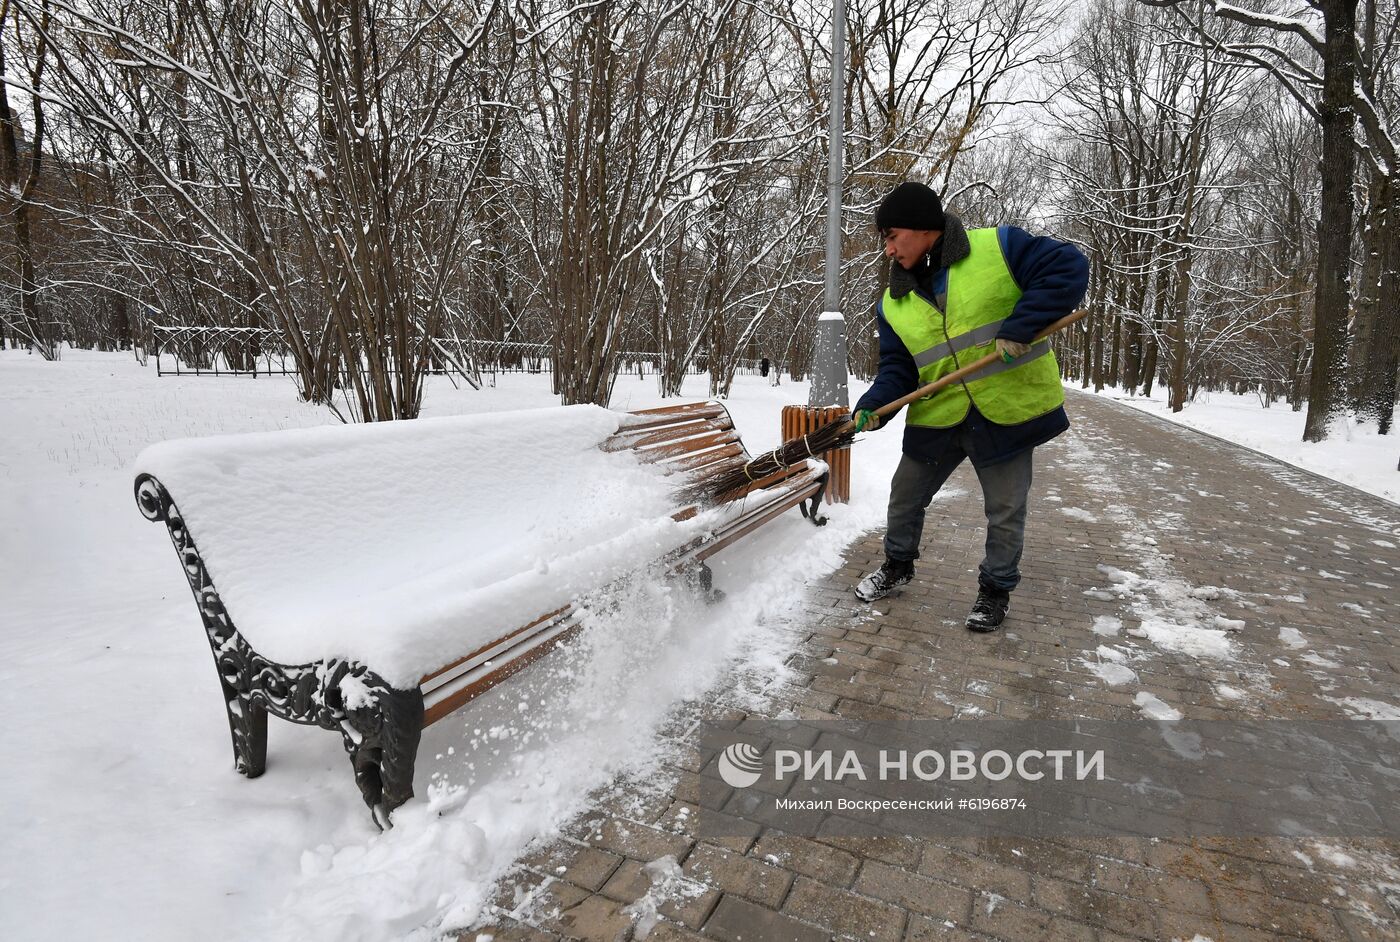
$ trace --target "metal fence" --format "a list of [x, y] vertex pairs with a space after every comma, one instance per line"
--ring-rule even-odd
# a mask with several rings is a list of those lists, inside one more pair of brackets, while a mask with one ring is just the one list
[[[299, 371], [296, 363], [279, 332], [264, 328], [157, 326], [151, 328], [157, 374], [163, 376], [290, 375]], [[481, 340], [459, 341], [451, 337], [433, 340], [442, 356], [435, 356], [429, 372], [437, 374], [464, 373], [475, 379], [483, 374], [516, 373], [550, 374], [554, 371], [552, 344]], [[656, 352], [624, 351], [617, 355], [618, 375], [635, 375], [640, 378], [661, 373], [662, 355]], [[687, 364], [686, 375], [703, 375], [709, 371], [708, 357], [702, 353]], [[740, 359], [738, 373], [757, 374], [764, 372], [766, 364], [760, 359]]]
[[297, 367], [279, 333], [264, 328], [157, 326], [151, 326], [153, 350], [158, 375], [285, 375], [297, 372]]

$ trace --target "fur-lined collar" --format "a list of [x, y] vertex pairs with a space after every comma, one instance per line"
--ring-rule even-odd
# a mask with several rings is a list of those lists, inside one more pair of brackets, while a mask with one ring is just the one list
[[[970, 244], [962, 221], [955, 215], [945, 214], [945, 228], [942, 236], [925, 260], [926, 271], [937, 271], [964, 259], [970, 254]], [[907, 270], [895, 260], [890, 261], [889, 290], [892, 297], [896, 299], [902, 298], [918, 287], [918, 277], [915, 271]]]

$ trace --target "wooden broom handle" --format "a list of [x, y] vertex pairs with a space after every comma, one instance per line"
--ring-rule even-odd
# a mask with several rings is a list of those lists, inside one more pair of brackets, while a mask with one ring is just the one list
[[[874, 411], [876, 415], [882, 418], [919, 399], [923, 398], [1000, 360], [1000, 353], [992, 352], [972, 363], [942, 377]], [[1061, 330], [1088, 315], [1088, 309], [1082, 309], [1064, 317], [1045, 328], [1036, 335], [1031, 342], [1035, 343]]]

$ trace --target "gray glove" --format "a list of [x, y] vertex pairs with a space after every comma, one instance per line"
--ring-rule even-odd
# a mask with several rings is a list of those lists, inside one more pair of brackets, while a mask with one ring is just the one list
[[996, 349], [1004, 361], [1009, 363], [1016, 359], [1029, 353], [1031, 349], [1030, 345], [999, 338], [995, 342]]

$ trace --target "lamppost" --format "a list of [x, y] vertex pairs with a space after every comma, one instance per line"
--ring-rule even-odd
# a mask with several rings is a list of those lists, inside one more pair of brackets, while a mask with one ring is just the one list
[[844, 0], [834, 0], [831, 40], [831, 50], [827, 226], [824, 305], [816, 326], [812, 365], [812, 380], [809, 393], [809, 407], [849, 407], [845, 322], [841, 310], [840, 284], [842, 231], [841, 220], [842, 187], [844, 176], [843, 160], [845, 51]]
[[[842, 240], [841, 207], [843, 178], [844, 90], [845, 60], [844, 0], [834, 0], [831, 39], [831, 50], [827, 226], [824, 304], [816, 325], [810, 374], [811, 382], [807, 407], [789, 406], [782, 411], [783, 440], [791, 440], [847, 414], [849, 406], [845, 321], [840, 309], [841, 244]], [[850, 497], [850, 453], [848, 448], [822, 454], [830, 470], [826, 495], [829, 503], [845, 503]]]

